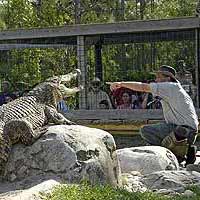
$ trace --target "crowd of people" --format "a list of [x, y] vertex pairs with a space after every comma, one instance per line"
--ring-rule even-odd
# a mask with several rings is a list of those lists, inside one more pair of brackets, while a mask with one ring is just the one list
[[96, 109], [161, 109], [161, 105], [160, 100], [158, 97], [153, 97], [151, 93], [144, 93], [135, 91], [125, 88], [120, 88], [110, 93], [103, 90], [103, 86], [99, 78], [94, 78], [91, 82], [91, 86], [90, 86], [88, 95], [87, 96], [87, 109], [91, 110]]
[[[159, 96], [154, 96], [150, 93], [140, 92], [136, 91], [126, 88], [122, 87], [114, 91], [104, 90], [105, 86], [97, 76], [90, 83], [87, 95], [86, 101], [87, 109], [89, 110], [104, 109], [161, 109], [162, 107]], [[13, 100], [21, 96], [23, 96], [31, 89], [27, 87], [27, 84], [21, 84], [15, 92], [10, 92], [11, 84], [9, 81], [3, 81], [1, 84], [0, 102], [0, 106]], [[68, 99], [64, 99], [58, 103], [58, 110], [64, 113], [69, 112]], [[154, 82], [154, 80], [144, 81], [148, 83]]]
[[[155, 98], [149, 93], [143, 93], [130, 90], [126, 88], [121, 88], [111, 93], [106, 92], [102, 88], [102, 84], [99, 78], [95, 77], [91, 82], [91, 87], [90, 85], [89, 91], [87, 95], [87, 109], [91, 110], [100, 109], [160, 109], [161, 107], [160, 101], [157, 97]], [[8, 81], [3, 81], [1, 84], [0, 102], [0, 106], [9, 102], [17, 98], [25, 95], [29, 90], [25, 85], [24, 88], [18, 88], [15, 92], [11, 92], [11, 83]], [[60, 110], [64, 113], [69, 111], [69, 109], [67, 105], [67, 100], [63, 98], [63, 101], [58, 103], [58, 110]]]
[[149, 93], [144, 93], [140, 92], [132, 91], [126, 88], [121, 88], [112, 92], [112, 97], [114, 104], [114, 108], [119, 109], [161, 109], [161, 105], [159, 99], [159, 98], [151, 96], [153, 95]]

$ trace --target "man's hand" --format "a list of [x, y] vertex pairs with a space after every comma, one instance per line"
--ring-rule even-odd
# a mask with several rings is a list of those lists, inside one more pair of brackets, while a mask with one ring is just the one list
[[107, 82], [105, 83], [110, 85], [110, 90], [113, 91], [122, 87], [122, 82]]

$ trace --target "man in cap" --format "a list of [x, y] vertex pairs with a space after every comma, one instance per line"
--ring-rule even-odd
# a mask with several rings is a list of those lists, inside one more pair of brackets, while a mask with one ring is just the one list
[[101, 82], [99, 78], [97, 77], [95, 77], [91, 82], [91, 86], [89, 92], [87, 96], [87, 107], [89, 110], [100, 109], [101, 109], [100, 106], [101, 104], [99, 103], [103, 100], [106, 100], [108, 103], [108, 109], [111, 109], [112, 107], [111, 101], [109, 96], [106, 92], [101, 89]]
[[175, 77], [176, 71], [172, 66], [162, 65], [156, 73], [156, 82], [148, 84], [139, 82], [117, 82], [109, 83], [111, 90], [115, 90], [121, 87], [125, 87], [134, 90], [138, 91], [151, 93], [155, 96], [160, 97], [165, 121], [161, 123], [150, 125], [146, 125], [141, 128], [141, 135], [143, 139], [147, 142], [152, 145], [156, 145], [163, 146], [171, 150], [176, 156], [179, 162], [186, 161], [186, 165], [189, 164], [194, 163], [196, 159], [195, 152], [196, 154], [196, 147], [193, 145], [196, 139], [197, 132], [198, 126], [198, 118], [192, 101], [190, 97], [187, 93], [183, 88], [180, 83]]

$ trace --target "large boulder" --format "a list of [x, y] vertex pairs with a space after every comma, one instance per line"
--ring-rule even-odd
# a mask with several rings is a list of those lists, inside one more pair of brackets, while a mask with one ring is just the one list
[[165, 170], [177, 170], [179, 169], [179, 165], [177, 160], [174, 154], [166, 148], [158, 146], [143, 146], [139, 147], [134, 147], [121, 149], [117, 150], [117, 152], [120, 163], [122, 173], [128, 173], [133, 171], [137, 171], [141, 173], [142, 174], [146, 174], [158, 171]]
[[42, 181], [52, 178], [56, 178], [68, 183], [79, 183], [84, 180], [94, 184], [110, 184], [114, 186], [120, 185], [120, 169], [116, 151], [116, 146], [112, 135], [105, 131], [98, 129], [75, 125], [68, 126], [66, 125], [58, 125], [54, 126], [50, 126], [47, 132], [32, 145], [31, 146], [27, 146], [20, 144], [14, 145], [7, 164], [4, 178], [12, 182], [22, 181], [31, 186], [32, 179], [35, 184], [38, 180]]

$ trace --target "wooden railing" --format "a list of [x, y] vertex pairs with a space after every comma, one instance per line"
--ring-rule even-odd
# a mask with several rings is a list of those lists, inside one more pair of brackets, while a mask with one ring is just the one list
[[[75, 110], [68, 113], [65, 116], [70, 119], [74, 121], [78, 124], [96, 128], [99, 128], [108, 131], [115, 131], [118, 133], [130, 132], [130, 131], [134, 134], [138, 133], [140, 127], [146, 124], [150, 124], [158, 122], [164, 120], [162, 110], [146, 109], [124, 110], [118, 110], [112, 109], [114, 110]], [[198, 108], [197, 110], [197, 114], [200, 120], [200, 111]]]

